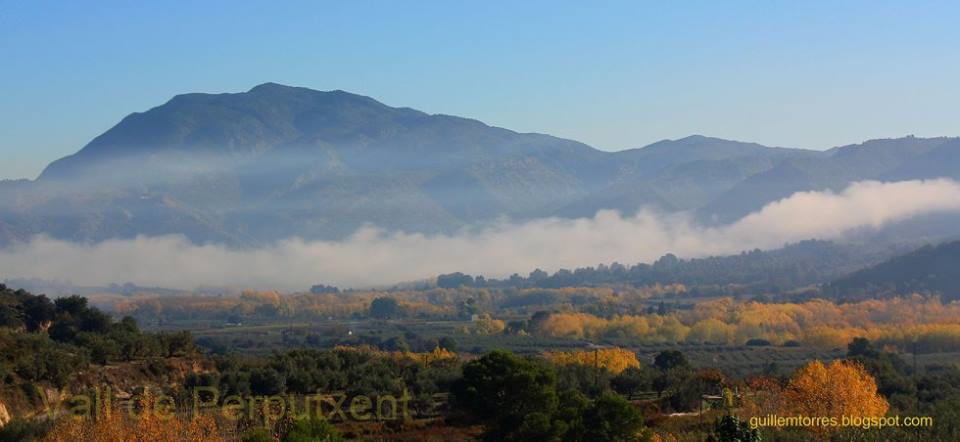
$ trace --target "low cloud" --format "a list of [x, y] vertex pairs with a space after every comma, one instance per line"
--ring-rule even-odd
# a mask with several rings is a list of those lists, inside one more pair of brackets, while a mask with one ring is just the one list
[[498, 277], [539, 268], [549, 271], [616, 261], [624, 263], [648, 262], [668, 252], [687, 257], [735, 253], [752, 248], [777, 248], [785, 243], [814, 238], [837, 239], [856, 229], [875, 228], [921, 215], [960, 210], [960, 184], [950, 179], [885, 183], [870, 181], [854, 183], [841, 192], [801, 192], [770, 204], [732, 224], [718, 227], [701, 227], [683, 215], [664, 215], [645, 210], [631, 217], [601, 210], [594, 217], [573, 220], [552, 218], [520, 223], [504, 223], [451, 235], [429, 235], [385, 232], [374, 228], [363, 228], [343, 241], [305, 241], [295, 238], [257, 249], [239, 249], [216, 245], [194, 245], [181, 236], [142, 237], [85, 245], [41, 237], [0, 250], [0, 266], [6, 278], [37, 278], [67, 280], [78, 285], [97, 285], [128, 281], [143, 285], [190, 289], [201, 286], [217, 286], [303, 290], [316, 282], [347, 287], [363, 287], [415, 280], [455, 271]]

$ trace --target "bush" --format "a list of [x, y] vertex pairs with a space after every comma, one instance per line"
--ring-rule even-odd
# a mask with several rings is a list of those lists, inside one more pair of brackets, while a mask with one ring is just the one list
[[754, 339], [750, 339], [746, 341], [745, 345], [748, 346], [770, 346], [771, 342], [765, 339], [755, 338]]
[[273, 368], [264, 368], [255, 370], [250, 373], [250, 387], [253, 393], [259, 395], [273, 395], [285, 393], [286, 388], [286, 378]]
[[274, 439], [271, 433], [267, 430], [262, 428], [258, 428], [252, 432], [243, 439], [244, 442], [274, 442]]
[[284, 442], [312, 442], [316, 441], [331, 442], [340, 442], [345, 440], [334, 426], [327, 421], [316, 417], [312, 417], [307, 419], [301, 419], [295, 422], [290, 430], [281, 440]]
[[49, 421], [45, 421], [29, 419], [14, 418], [0, 429], [0, 442], [25, 442], [37, 440], [41, 440], [49, 431], [51, 426]]

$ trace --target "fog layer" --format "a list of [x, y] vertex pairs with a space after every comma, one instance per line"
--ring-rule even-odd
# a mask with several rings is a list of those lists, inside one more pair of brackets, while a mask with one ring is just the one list
[[141, 237], [82, 244], [41, 237], [0, 250], [0, 278], [36, 278], [66, 280], [78, 285], [91, 286], [130, 281], [139, 285], [189, 289], [201, 286], [303, 290], [316, 283], [350, 287], [365, 287], [415, 280], [455, 271], [499, 277], [540, 268], [548, 271], [614, 262], [631, 263], [651, 261], [668, 252], [685, 258], [734, 253], [753, 248], [777, 248], [785, 243], [808, 239], [838, 239], [855, 230], [872, 229], [920, 215], [960, 210], [960, 183], [943, 179], [885, 183], [873, 181], [856, 182], [841, 192], [801, 192], [775, 202], [731, 224], [719, 227], [702, 227], [683, 215], [666, 215], [645, 210], [629, 217], [610, 211], [600, 211], [593, 218], [571, 219], [548, 218], [522, 223], [502, 221], [489, 226], [464, 230], [454, 235], [426, 235], [384, 231], [373, 226], [362, 228], [344, 241], [307, 241], [293, 238], [255, 249], [240, 249], [217, 245], [196, 245], [179, 236]]

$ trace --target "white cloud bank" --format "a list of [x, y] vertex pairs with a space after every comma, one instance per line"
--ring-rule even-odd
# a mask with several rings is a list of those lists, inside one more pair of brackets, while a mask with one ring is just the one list
[[650, 261], [668, 252], [684, 257], [734, 253], [753, 248], [776, 248], [786, 243], [812, 238], [835, 239], [854, 229], [878, 227], [920, 215], [960, 210], [960, 183], [943, 179], [886, 183], [870, 181], [854, 183], [842, 192], [802, 192], [768, 205], [730, 225], [709, 228], [696, 225], [683, 215], [661, 215], [645, 211], [627, 218], [610, 211], [600, 211], [595, 217], [572, 220], [549, 218], [519, 224], [503, 223], [474, 232], [449, 235], [390, 233], [364, 227], [347, 240], [326, 242], [291, 239], [258, 249], [236, 249], [214, 245], [196, 245], [179, 236], [143, 237], [127, 240], [111, 240], [92, 245], [83, 245], [41, 237], [0, 250], [0, 271], [3, 277], [36, 278], [66, 280], [81, 286], [131, 281], [138, 284], [190, 289], [200, 286], [221, 286], [302, 290], [317, 282], [354, 288], [414, 280], [455, 271], [498, 277], [538, 269], [552, 270], [614, 262], [630, 263]]

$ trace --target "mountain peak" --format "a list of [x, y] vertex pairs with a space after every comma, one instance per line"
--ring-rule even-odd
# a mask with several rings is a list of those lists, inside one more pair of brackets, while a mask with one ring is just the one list
[[296, 89], [296, 87], [290, 86], [285, 85], [273, 82], [266, 82], [255, 86], [247, 92], [257, 92], [270, 91], [292, 89]]
[[255, 86], [248, 90], [245, 94], [260, 94], [299, 93], [332, 96], [352, 97], [355, 98], [376, 101], [372, 98], [362, 95], [338, 89], [326, 91], [318, 90], [300, 86], [293, 86], [272, 82], [267, 82]]
[[714, 141], [730, 141], [728, 140], [724, 140], [714, 137], [710, 137], [698, 134], [694, 134], [672, 141], [679, 142], [695, 142], [711, 140]]

